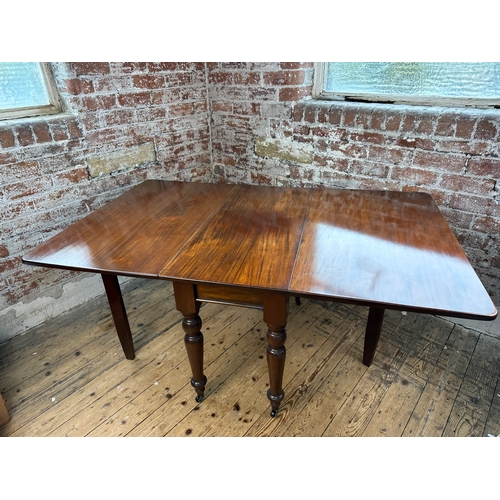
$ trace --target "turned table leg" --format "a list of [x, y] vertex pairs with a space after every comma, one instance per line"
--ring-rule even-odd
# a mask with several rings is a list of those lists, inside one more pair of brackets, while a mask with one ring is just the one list
[[269, 294], [264, 299], [264, 321], [268, 324], [267, 339], [268, 343], [266, 353], [268, 368], [270, 386], [267, 395], [272, 407], [271, 416], [275, 417], [278, 411], [280, 404], [284, 397], [284, 392], [282, 386], [284, 368], [286, 356], [286, 350], [285, 346], [286, 336], [286, 332], [285, 328], [287, 319], [288, 309], [288, 296], [280, 294]]
[[375, 352], [379, 339], [385, 310], [383, 308], [371, 307], [370, 306], [365, 335], [363, 359], [363, 364], [370, 366], [373, 360]]
[[117, 275], [113, 275], [101, 274], [106, 293], [117, 333], [123, 349], [126, 358], [131, 360], [135, 358], [135, 354], [132, 336], [119, 284]]
[[182, 324], [185, 334], [184, 341], [192, 373], [191, 383], [197, 394], [196, 398], [197, 403], [203, 399], [207, 379], [203, 372], [204, 339], [201, 331], [202, 321], [199, 314], [200, 303], [196, 301], [195, 290], [195, 286], [188, 283], [174, 282], [173, 284], [176, 304], [176, 307], [184, 316]]

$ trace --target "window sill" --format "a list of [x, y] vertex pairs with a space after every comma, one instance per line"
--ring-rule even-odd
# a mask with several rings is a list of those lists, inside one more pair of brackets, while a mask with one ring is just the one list
[[0, 120], [0, 128], [4, 128], [16, 126], [32, 125], [33, 124], [54, 122], [63, 120], [64, 121], [74, 120], [77, 119], [77, 115], [75, 114], [65, 112], [61, 112], [48, 114], [43, 114], [34, 116], [14, 118], [4, 119]]

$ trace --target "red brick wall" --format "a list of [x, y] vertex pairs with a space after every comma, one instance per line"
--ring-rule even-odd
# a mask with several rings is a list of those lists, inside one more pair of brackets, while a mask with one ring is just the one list
[[[50, 285], [67, 280], [72, 275], [66, 272], [34, 268], [22, 264], [21, 257], [27, 250], [121, 193], [126, 188], [148, 178], [158, 178], [188, 180], [205, 178], [210, 172], [210, 154], [206, 91], [205, 63], [53, 63], [53, 71], [67, 111], [61, 116], [0, 122], [0, 309], [43, 292]], [[119, 150], [153, 142], [157, 161], [93, 178], [89, 177], [88, 160]]]
[[[496, 304], [500, 303], [500, 260], [499, 255], [500, 209], [498, 204], [500, 163], [499, 146], [500, 122], [499, 111], [324, 102], [311, 100], [314, 63], [76, 63], [54, 63], [53, 68], [67, 111], [66, 115], [43, 119], [0, 122], [0, 310], [44, 296], [55, 285], [73, 279], [72, 273], [23, 266], [20, 257], [29, 249], [145, 178], [255, 183], [276, 185], [325, 186], [368, 189], [423, 190], [433, 195]], [[96, 177], [89, 177], [89, 160], [153, 141], [156, 161]], [[256, 155], [257, 138], [271, 139], [295, 147], [306, 147], [312, 154], [312, 162], [306, 163]]]
[[[432, 194], [496, 304], [500, 304], [500, 111], [347, 103], [311, 100], [313, 63], [251, 63], [233, 64], [217, 63], [209, 66], [210, 96], [211, 100], [214, 173], [221, 181], [279, 185], [320, 186], [367, 189], [421, 190]], [[305, 145], [313, 154], [313, 163], [303, 164], [274, 157], [260, 157], [255, 154], [255, 144], [258, 137], [274, 139], [288, 145]]]

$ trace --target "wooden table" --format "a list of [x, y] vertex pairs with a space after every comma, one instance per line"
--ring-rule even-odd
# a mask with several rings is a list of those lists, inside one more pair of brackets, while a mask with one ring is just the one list
[[199, 309], [202, 301], [261, 308], [267, 326], [267, 358], [270, 386], [268, 394], [274, 417], [284, 396], [282, 384], [289, 296], [348, 302], [369, 307], [363, 358], [363, 364], [371, 365], [379, 337], [386, 308], [485, 320], [495, 319], [497, 311], [430, 194], [411, 192], [370, 191], [171, 182], [150, 180], [142, 183], [29, 252], [23, 259], [26, 264], [101, 273], [116, 328], [127, 359], [134, 359], [134, 346], [117, 275], [169, 280], [173, 282], [177, 310], [182, 313], [186, 348], [192, 371], [192, 382], [199, 402], [203, 397], [207, 380], [203, 372], [203, 339]]

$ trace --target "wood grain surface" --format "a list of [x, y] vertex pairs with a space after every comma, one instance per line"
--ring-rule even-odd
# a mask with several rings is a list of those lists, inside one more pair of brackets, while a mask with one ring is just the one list
[[283, 382], [285, 398], [275, 419], [269, 418], [269, 404], [265, 392], [267, 380], [265, 325], [261, 310], [212, 304], [202, 305], [205, 341], [205, 370], [208, 380], [204, 402], [196, 403], [190, 381], [191, 374], [183, 341], [182, 317], [176, 309], [172, 284], [161, 280], [131, 279], [122, 287], [137, 350], [137, 357], [131, 362], [121, 355], [106, 297], [101, 296], [2, 344], [0, 350], [0, 390], [10, 416], [10, 422], [0, 430], [0, 436], [183, 436], [290, 436], [405, 436], [500, 436], [500, 338], [475, 331], [434, 316], [387, 310], [377, 355], [370, 368], [360, 362], [367, 311], [365, 307], [327, 301], [303, 299], [300, 306], [291, 301], [287, 331], [287, 359]]
[[496, 316], [495, 308], [458, 242], [430, 195], [425, 193], [323, 189], [315, 190], [298, 255], [290, 289], [293, 293], [356, 301], [360, 303], [401, 308], [446, 314], [454, 313], [467, 316]]
[[180, 254], [161, 271], [160, 276], [168, 278], [227, 284], [287, 291], [292, 273], [312, 191], [298, 188], [282, 188], [242, 185], [238, 185], [227, 198], [216, 215], [191, 239]]
[[227, 195], [233, 190], [234, 186], [222, 185], [155, 181], [151, 180], [142, 183], [66, 229], [24, 256], [23, 261], [28, 264], [85, 271], [106, 272], [134, 276], [144, 276], [156, 278], [165, 263], [172, 259], [199, 228], [220, 206]]
[[495, 319], [497, 311], [451, 230], [430, 195], [424, 193], [300, 188], [151, 181], [146, 181], [70, 227], [30, 252], [23, 259], [26, 264], [134, 276], [281, 291], [293, 294], [349, 302], [378, 307], [401, 309], [480, 319]]

